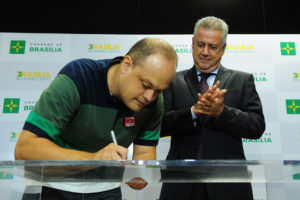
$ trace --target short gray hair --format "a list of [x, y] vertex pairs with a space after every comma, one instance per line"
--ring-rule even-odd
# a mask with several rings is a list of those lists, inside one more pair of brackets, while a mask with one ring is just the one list
[[196, 23], [194, 29], [194, 37], [195, 37], [197, 32], [200, 27], [204, 28], [206, 30], [220, 30], [222, 33], [222, 42], [223, 46], [225, 44], [227, 40], [228, 30], [228, 26], [225, 22], [225, 21], [219, 18], [213, 16], [209, 16], [199, 19]]

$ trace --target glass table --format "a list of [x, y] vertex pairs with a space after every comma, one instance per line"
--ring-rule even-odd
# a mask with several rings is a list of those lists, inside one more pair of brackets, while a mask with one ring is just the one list
[[[209, 183], [251, 183], [255, 199], [263, 200], [266, 199], [270, 200], [297, 199], [300, 195], [300, 161], [255, 161], [233, 160], [199, 160], [149, 161], [138, 160], [118, 161], [45, 161], [0, 161], [0, 190], [2, 199], [11, 199], [15, 200], [22, 199], [23, 192], [36, 193], [40, 193], [42, 185], [55, 182], [109, 182], [120, 183], [123, 195], [123, 199], [130, 200], [138, 199], [149, 200], [154, 200], [158, 199], [161, 185], [163, 183], [192, 183], [196, 182]], [[30, 186], [25, 189], [25, 185]], [[136, 189], [136, 185], [141, 188]]]

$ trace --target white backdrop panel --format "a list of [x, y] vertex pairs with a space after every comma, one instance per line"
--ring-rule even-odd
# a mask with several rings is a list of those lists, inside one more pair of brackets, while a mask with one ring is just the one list
[[[156, 37], [168, 41], [175, 49], [179, 57], [179, 61], [177, 71], [188, 69], [193, 66], [192, 51], [192, 34], [186, 35], [129, 35], [97, 34], [42, 34], [20, 33], [0, 33], [0, 104], [1, 108], [0, 117], [0, 160], [13, 160], [14, 147], [27, 116], [42, 92], [50, 83], [62, 67], [72, 60], [82, 58], [102, 59], [125, 55], [133, 44], [144, 37]], [[246, 157], [250, 160], [279, 160], [283, 159], [294, 160], [300, 160], [300, 92], [300, 59], [299, 55], [300, 35], [263, 35], [229, 34], [226, 48], [222, 63], [225, 67], [252, 73], [254, 77], [256, 87], [262, 101], [266, 122], [266, 129], [262, 137], [257, 140], [251, 140], [243, 139]], [[157, 149], [158, 151], [157, 160], [165, 160], [170, 144], [170, 137], [160, 139]], [[280, 193], [280, 199], [289, 197], [291, 195], [298, 195], [294, 188], [286, 186], [287, 194], [284, 189]], [[254, 187], [255, 199], [266, 199], [265, 191], [258, 187]], [[157, 196], [148, 195], [149, 199], [154, 200]], [[132, 145], [129, 150], [129, 158], [132, 154]], [[139, 194], [127, 193], [134, 196]], [[152, 190], [158, 191], [159, 187]]]

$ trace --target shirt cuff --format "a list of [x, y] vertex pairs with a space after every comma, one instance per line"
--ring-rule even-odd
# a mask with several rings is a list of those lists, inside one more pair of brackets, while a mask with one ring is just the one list
[[192, 108], [191, 106], [191, 111], [192, 119], [194, 120], [198, 118], [194, 113], [193, 114]]

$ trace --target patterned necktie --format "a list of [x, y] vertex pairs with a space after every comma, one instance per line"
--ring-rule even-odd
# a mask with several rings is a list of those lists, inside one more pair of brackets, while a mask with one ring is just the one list
[[214, 74], [210, 73], [200, 73], [200, 75], [201, 79], [199, 85], [200, 83], [200, 93], [203, 94], [209, 89], [209, 87], [207, 83], [207, 78], [212, 75]]
[[[200, 85], [200, 93], [203, 94], [209, 89], [209, 85], [207, 83], [207, 78], [212, 75], [215, 75], [212, 73], [201, 73], [199, 74], [201, 78], [199, 85]], [[197, 159], [201, 159], [202, 157], [202, 143], [200, 143], [197, 156]]]

